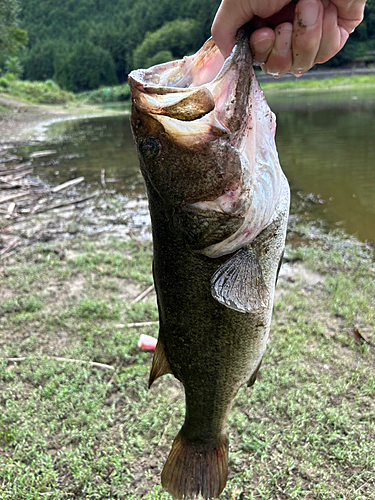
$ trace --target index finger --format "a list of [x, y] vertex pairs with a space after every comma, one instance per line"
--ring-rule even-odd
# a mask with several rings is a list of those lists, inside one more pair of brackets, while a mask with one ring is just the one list
[[223, 0], [216, 14], [211, 30], [212, 36], [216, 44], [225, 58], [229, 56], [234, 45], [236, 34], [239, 28], [248, 22], [254, 17], [254, 13], [252, 12], [249, 0], [245, 1], [237, 0]]

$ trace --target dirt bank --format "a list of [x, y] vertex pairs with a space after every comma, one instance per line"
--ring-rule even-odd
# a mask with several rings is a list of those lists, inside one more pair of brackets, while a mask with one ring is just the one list
[[96, 116], [110, 114], [118, 114], [120, 111], [106, 110], [95, 106], [71, 104], [67, 105], [35, 105], [14, 100], [0, 94], [0, 109], [6, 109], [6, 111], [0, 112], [0, 148], [9, 147], [22, 143], [39, 139], [43, 137], [43, 129], [48, 125], [56, 121], [67, 119], [72, 119], [84, 116]]

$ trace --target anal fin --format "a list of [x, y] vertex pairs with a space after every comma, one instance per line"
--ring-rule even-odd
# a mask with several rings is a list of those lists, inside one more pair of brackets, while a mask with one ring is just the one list
[[252, 313], [257, 312], [267, 307], [269, 300], [269, 292], [264, 280], [257, 252], [250, 246], [239, 250], [223, 264], [220, 266], [211, 278], [211, 292], [213, 297], [219, 302], [227, 307], [243, 313]]
[[257, 378], [262, 362], [263, 358], [262, 358], [259, 363], [257, 367], [253, 373], [252, 374], [248, 382], [247, 381], [247, 386], [249, 387], [253, 386]]
[[165, 354], [164, 347], [163, 343], [160, 337], [159, 338], [155, 350], [153, 358], [151, 370], [150, 372], [148, 388], [150, 388], [154, 381], [158, 378], [164, 375], [172, 372]]

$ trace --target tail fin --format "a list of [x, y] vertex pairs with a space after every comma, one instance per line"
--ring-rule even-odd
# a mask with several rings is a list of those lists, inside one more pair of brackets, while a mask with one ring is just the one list
[[198, 497], [200, 494], [204, 499], [217, 498], [224, 488], [227, 480], [228, 464], [228, 439], [224, 434], [220, 441], [215, 445], [203, 444], [187, 440], [182, 436], [180, 431], [174, 440], [172, 448], [164, 467], [161, 477], [162, 485], [174, 498], [179, 500]]

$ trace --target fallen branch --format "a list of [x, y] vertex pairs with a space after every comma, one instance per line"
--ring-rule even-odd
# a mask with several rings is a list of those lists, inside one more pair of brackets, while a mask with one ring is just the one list
[[6, 247], [1, 250], [0, 251], [0, 257], [2, 257], [8, 252], [11, 250], [12, 250], [22, 242], [19, 241], [14, 241], [11, 243]]
[[0, 204], [25, 196], [27, 196], [31, 194], [29, 190], [28, 192], [18, 193], [19, 194], [9, 196], [2, 199], [0, 199]]
[[84, 177], [80, 177], [76, 178], [61, 184], [51, 189], [51, 192], [56, 193], [62, 190], [80, 183], [84, 181]]
[[13, 180], [17, 180], [22, 178], [32, 173], [33, 171], [33, 169], [28, 169], [30, 170], [26, 170], [19, 173], [15, 173], [12, 177]]
[[26, 170], [35, 168], [35, 166], [32, 166], [32, 162], [27, 162], [14, 167], [13, 168], [13, 169], [4, 170], [0, 170], [0, 175], [3, 176], [12, 175], [21, 172], [22, 170]]
[[39, 213], [43, 212], [57, 208], [60, 208], [66, 206], [83, 202], [97, 196], [98, 193], [94, 193], [94, 194], [81, 198], [53, 205], [46, 207], [37, 208], [33, 213]]
[[55, 150], [47, 150], [43, 151], [38, 151], [30, 154], [29, 157], [32, 158], [38, 158], [52, 155], [57, 153], [57, 151]]
[[[75, 363], [86, 364], [100, 368], [112, 370], [116, 369], [112, 366], [107, 364], [89, 361], [81, 360], [66, 358], [51, 356], [45, 356], [42, 358], [35, 358], [37, 359], [41, 359], [45, 358], [55, 360], [61, 362], [71, 362]], [[9, 362], [19, 362], [24, 361], [31, 358], [22, 357], [18, 357], [16, 358], [4, 358]]]
[[17, 161], [22, 160], [22, 157], [16, 156], [11, 156], [6, 154], [1, 157], [1, 163], [4, 163], [13, 161]]
[[159, 321], [152, 321], [150, 322], [139, 322], [124, 324], [118, 324], [115, 326], [119, 328], [126, 327], [135, 327], [135, 328], [147, 326], [158, 325], [159, 323]]
[[147, 289], [143, 292], [130, 303], [133, 304], [134, 304], [138, 302], [148, 295], [150, 292], [154, 290], [154, 284]]

